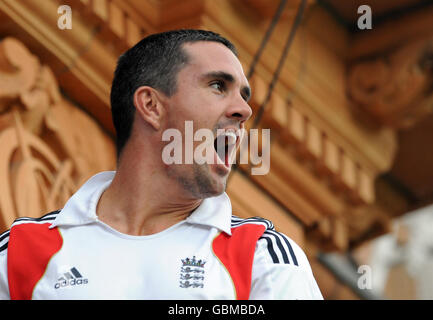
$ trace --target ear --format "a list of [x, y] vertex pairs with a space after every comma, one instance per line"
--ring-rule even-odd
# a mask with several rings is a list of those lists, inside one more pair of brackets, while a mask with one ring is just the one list
[[133, 98], [135, 108], [140, 117], [156, 130], [159, 130], [161, 126], [161, 122], [164, 111], [160, 98], [155, 89], [151, 87], [147, 86], [143, 86], [136, 89]]

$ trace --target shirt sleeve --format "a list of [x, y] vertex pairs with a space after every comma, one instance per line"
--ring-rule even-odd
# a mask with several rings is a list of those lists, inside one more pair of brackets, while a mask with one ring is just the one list
[[7, 244], [9, 239], [8, 235], [8, 232], [6, 232], [0, 235], [0, 300], [9, 300], [10, 298], [8, 283], [7, 272]]
[[323, 300], [323, 297], [312, 272], [308, 259], [302, 249], [292, 240], [283, 234], [269, 228], [257, 242], [252, 271], [252, 280], [250, 296], [250, 300]]

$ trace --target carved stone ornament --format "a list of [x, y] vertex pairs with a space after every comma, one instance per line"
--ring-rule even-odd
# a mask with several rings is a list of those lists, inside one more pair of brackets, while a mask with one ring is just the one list
[[41, 64], [36, 56], [31, 54], [23, 44], [14, 38], [5, 38], [0, 43], [0, 146], [2, 151], [0, 155], [0, 228], [8, 228], [15, 218], [22, 216], [39, 216], [44, 213], [62, 208], [66, 201], [87, 178], [100, 171], [115, 169], [115, 152], [113, 142], [88, 115], [66, 100], [61, 95], [55, 78], [49, 67]]
[[433, 112], [433, 39], [416, 41], [395, 51], [383, 56], [355, 63], [348, 71], [348, 93], [355, 106], [365, 112], [377, 122], [395, 128], [406, 128], [411, 126], [425, 115]]

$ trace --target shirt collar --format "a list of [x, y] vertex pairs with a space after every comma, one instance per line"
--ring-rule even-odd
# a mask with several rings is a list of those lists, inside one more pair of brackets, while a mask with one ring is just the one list
[[[106, 171], [97, 174], [90, 178], [67, 202], [64, 207], [50, 226], [51, 229], [57, 226], [71, 226], [82, 225], [92, 223], [97, 221], [96, 207], [102, 194], [111, 183], [115, 175], [115, 171]], [[232, 209], [230, 200], [227, 194], [223, 193], [221, 195], [204, 199], [198, 208], [197, 207], [185, 221], [192, 224], [205, 225], [215, 227], [231, 236], [231, 223]]]
[[115, 171], [107, 171], [96, 174], [87, 181], [84, 184], [66, 203], [64, 207], [57, 216], [50, 227], [51, 228], [62, 225], [63, 226], [69, 226], [82, 225], [98, 221], [96, 213], [96, 206], [103, 192], [110, 184], [115, 175]]
[[194, 210], [190, 216], [186, 220], [188, 223], [204, 225], [215, 227], [231, 236], [231, 223], [232, 209], [230, 200], [227, 194], [225, 192], [218, 196], [204, 199], [198, 208]]

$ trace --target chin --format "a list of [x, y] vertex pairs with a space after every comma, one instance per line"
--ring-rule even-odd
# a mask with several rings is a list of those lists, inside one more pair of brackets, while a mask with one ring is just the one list
[[226, 191], [226, 183], [224, 182], [223, 186], [222, 186], [218, 188], [210, 195], [209, 196], [209, 197], [213, 197], [218, 196], [222, 194]]
[[205, 198], [214, 197], [218, 196], [222, 194], [226, 191], [227, 183], [226, 179], [222, 180], [223, 179], [217, 179], [220, 181], [212, 181], [212, 183], [200, 183], [198, 187], [199, 193], [201, 196], [201, 198]]
[[201, 167], [195, 171], [195, 182], [198, 193], [202, 199], [203, 198], [214, 197], [220, 195], [226, 191], [227, 183], [227, 179], [228, 175], [222, 176], [218, 174], [213, 174], [207, 170], [202, 170], [205, 168]]

